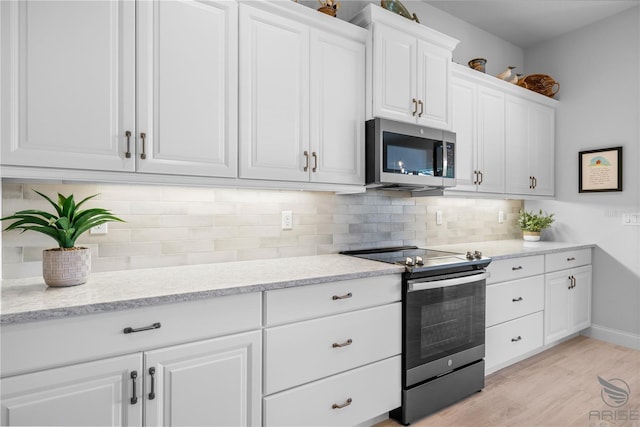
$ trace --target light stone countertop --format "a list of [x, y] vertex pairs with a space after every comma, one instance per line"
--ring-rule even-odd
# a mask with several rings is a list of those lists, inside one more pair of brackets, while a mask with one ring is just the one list
[[431, 246], [426, 244], [427, 248], [432, 249], [462, 253], [478, 250], [482, 252], [484, 256], [489, 257], [495, 260], [517, 258], [517, 257], [538, 255], [554, 253], [570, 250], [586, 249], [595, 247], [595, 244], [580, 244], [550, 241], [527, 242], [523, 240], [518, 239], [516, 240], [505, 240], [489, 241], [469, 243]]
[[63, 288], [48, 288], [41, 277], [6, 280], [2, 280], [2, 295], [0, 313], [0, 324], [4, 325], [125, 309], [244, 293], [294, 287], [389, 274], [399, 274], [405, 271], [403, 267], [341, 255], [323, 255], [299, 257], [145, 269], [98, 273], [93, 273], [86, 284]]

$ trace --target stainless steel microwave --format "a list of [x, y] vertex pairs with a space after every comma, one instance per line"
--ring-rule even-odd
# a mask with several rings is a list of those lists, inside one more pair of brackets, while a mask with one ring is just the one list
[[454, 133], [427, 127], [379, 118], [375, 118], [366, 122], [366, 181], [367, 187], [415, 191], [438, 189], [455, 186], [455, 151], [456, 137]]

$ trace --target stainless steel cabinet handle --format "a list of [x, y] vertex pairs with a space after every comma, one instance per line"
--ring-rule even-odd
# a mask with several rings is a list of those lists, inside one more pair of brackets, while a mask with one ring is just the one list
[[512, 302], [518, 302], [523, 301], [523, 298], [521, 297], [517, 297], [519, 298], [514, 298], [513, 297]]
[[481, 185], [483, 182], [483, 172], [480, 171], [478, 172], [479, 176], [479, 180], [478, 185]]
[[412, 116], [416, 116], [418, 108], [418, 103], [416, 99], [414, 98], [413, 97], [412, 101], [414, 104], [414, 111], [412, 112]]
[[318, 166], [318, 156], [316, 152], [312, 152], [312, 156], [314, 159], [314, 165], [312, 169], [312, 172], [317, 172]]
[[352, 398], [348, 398], [343, 404], [338, 404], [334, 403], [332, 406], [332, 409], [341, 409], [348, 406], [352, 403]]
[[342, 343], [334, 343], [332, 344], [332, 348], [340, 348], [348, 346], [352, 344], [353, 343], [352, 339], [348, 339], [348, 340]]
[[418, 100], [418, 103], [420, 107], [420, 111], [418, 115], [418, 117], [421, 117], [423, 115], [424, 111], [424, 105], [422, 101], [423, 100]]
[[351, 298], [353, 296], [351, 292], [350, 292], [346, 294], [341, 296], [336, 295], [332, 296], [332, 300], [338, 300]]
[[534, 190], [537, 186], [537, 180], [535, 176], [531, 177], [533, 178], [533, 188]]
[[123, 329], [124, 334], [127, 334], [139, 332], [161, 328], [161, 323], [157, 322], [149, 326], [138, 328], [127, 327]]
[[567, 260], [568, 262], [573, 261], [577, 260], [576, 259], [575, 257], [571, 257], [567, 258]]
[[149, 392], [148, 399], [150, 400], [154, 400], [155, 398], [155, 375], [156, 371], [155, 367], [150, 367], [148, 371], [149, 374], [151, 379], [150, 394]]
[[512, 338], [511, 340], [512, 342], [516, 342], [522, 340], [522, 337], [520, 336], [515, 337], [517, 338]]
[[131, 135], [132, 135], [130, 131], [125, 131], [125, 135], [127, 143], [127, 148], [125, 154], [126, 159], [131, 157], [130, 146], [130, 141]]
[[141, 160], [142, 159], [146, 159], [145, 144], [146, 137], [146, 133], [141, 133], [140, 135], [142, 142], [142, 151], [140, 155]]
[[516, 267], [512, 267], [512, 271], [516, 271], [524, 269], [523, 268], [522, 266], [518, 266]]
[[530, 183], [529, 185], [529, 189], [533, 189], [533, 177], [531, 176], [529, 176]]
[[478, 172], [479, 171], [475, 170], [473, 171], [474, 175], [474, 179], [473, 184], [476, 185], [478, 184], [477, 176]]
[[137, 375], [137, 371], [133, 371], [129, 374], [132, 380], [132, 396], [130, 400], [130, 404], [135, 405], [137, 402], [137, 394], [136, 385]]
[[309, 155], [308, 151], [304, 151], [303, 154], [305, 157], [305, 165], [303, 169], [303, 171], [307, 172], [309, 168]]

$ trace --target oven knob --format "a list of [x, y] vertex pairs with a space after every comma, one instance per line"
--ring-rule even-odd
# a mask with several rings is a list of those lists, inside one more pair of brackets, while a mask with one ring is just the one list
[[476, 250], [474, 253], [474, 257], [478, 259], [481, 259], [482, 258], [482, 254], [481, 252]]
[[424, 264], [423, 259], [422, 257], [418, 256], [417, 257], [416, 255], [415, 260], [416, 265], [422, 265]]
[[405, 263], [406, 266], [412, 266], [414, 265], [414, 261], [411, 257], [407, 257]]
[[467, 253], [466, 251], [466, 258], [470, 260], [473, 260], [474, 258], [474, 256], [472, 252], [468, 251]]

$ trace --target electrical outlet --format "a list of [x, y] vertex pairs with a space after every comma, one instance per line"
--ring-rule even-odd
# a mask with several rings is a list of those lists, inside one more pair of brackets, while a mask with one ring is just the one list
[[498, 223], [504, 223], [505, 220], [504, 213], [503, 211], [499, 211], [498, 214]]
[[95, 235], [104, 235], [108, 233], [108, 223], [105, 223], [95, 226], [90, 229], [90, 234]]
[[442, 225], [443, 219], [443, 215], [442, 211], [436, 211], [436, 225]]
[[640, 224], [640, 213], [623, 213], [622, 218], [622, 224], [626, 226], [639, 226]]
[[282, 218], [281, 216], [282, 228], [284, 230], [291, 230], [293, 227], [293, 215], [292, 211], [282, 211]]

